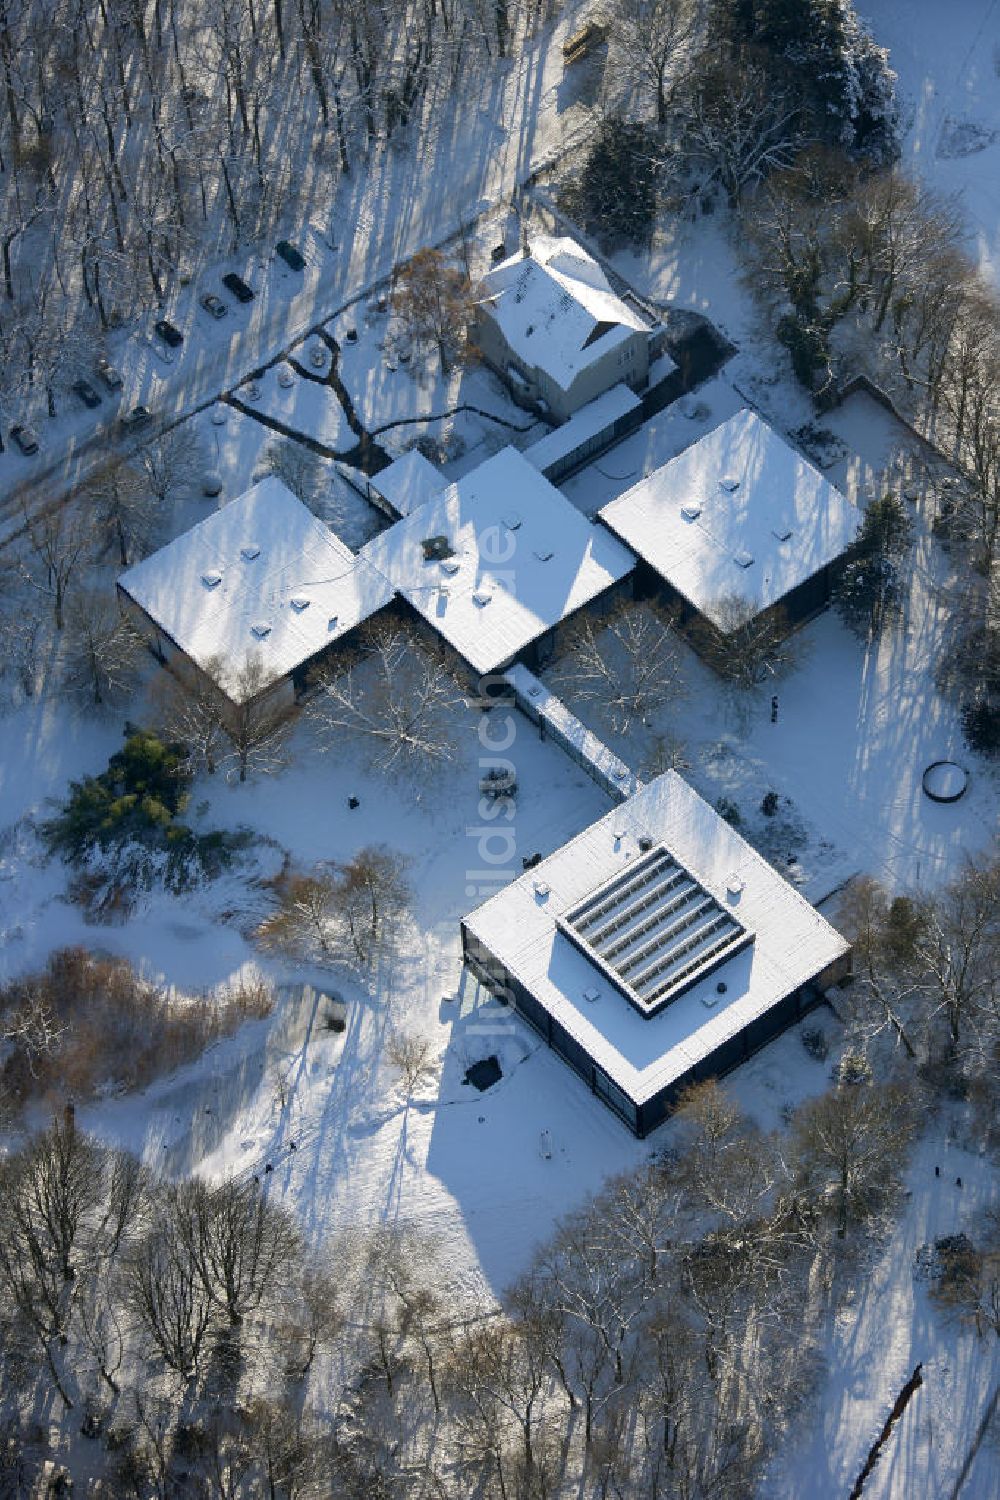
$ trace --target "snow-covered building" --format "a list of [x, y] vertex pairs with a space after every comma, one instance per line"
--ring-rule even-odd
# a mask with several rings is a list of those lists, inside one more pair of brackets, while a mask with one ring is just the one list
[[534, 668], [552, 654], [559, 625], [584, 605], [610, 601], [616, 588], [632, 573], [636, 560], [630, 551], [602, 527], [593, 525], [519, 452], [508, 446], [365, 545], [359, 556], [372, 565], [454, 651], [477, 678], [501, 671], [519, 659]]
[[[266, 478], [124, 573], [118, 580], [119, 594], [129, 613], [138, 621], [158, 655], [173, 666], [194, 668], [207, 676], [232, 703], [265, 695], [291, 703], [305, 685], [307, 672], [331, 647], [342, 647], [352, 631], [393, 599], [393, 589], [381, 573], [353, 552], [275, 477]], [[260, 662], [261, 671], [250, 692], [236, 680], [248, 662]]]
[[500, 263], [485, 275], [471, 337], [487, 362], [529, 405], [541, 404], [558, 423], [566, 420], [584, 405], [621, 382], [639, 391], [647, 385], [651, 358], [658, 352], [663, 330], [638, 305], [622, 298], [611, 286], [601, 266], [573, 239], [536, 236], [527, 254], [520, 253]]
[[462, 922], [463, 960], [475, 979], [516, 1008], [603, 1101], [640, 1137], [666, 1118], [684, 1087], [730, 1070], [800, 1017], [850, 969], [850, 946], [678, 773], [670, 771], [638, 789], [629, 799], [482, 904]]
[[642, 417], [642, 401], [626, 384], [619, 383], [577, 410], [569, 419], [523, 450], [525, 458], [553, 483], [557, 483], [579, 466], [640, 425]]
[[367, 481], [367, 498], [380, 509], [394, 519], [407, 515], [444, 490], [449, 482], [437, 467], [416, 448], [412, 448]]
[[860, 512], [816, 468], [754, 411], [743, 409], [601, 509], [599, 518], [639, 555], [642, 590], [656, 588], [679, 607], [683, 621], [699, 614], [724, 634], [730, 624], [725, 605], [736, 596], [750, 604], [755, 614], [780, 605], [793, 624], [811, 617], [828, 603], [838, 564], [857, 537]]

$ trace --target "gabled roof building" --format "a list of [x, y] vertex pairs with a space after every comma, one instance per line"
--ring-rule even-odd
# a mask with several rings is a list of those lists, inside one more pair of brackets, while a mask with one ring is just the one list
[[850, 968], [850, 945], [679, 774], [670, 771], [641, 787], [619, 806], [482, 904], [461, 924], [465, 965], [491, 992], [507, 1000], [634, 1133], [643, 1137], [668, 1115], [686, 1086], [727, 1072], [801, 1016]]
[[602, 267], [572, 239], [535, 236], [528, 253], [516, 255], [501, 263], [485, 275], [472, 338], [486, 360], [528, 404], [539, 405], [558, 423], [621, 381], [638, 391], [648, 383], [651, 356], [657, 352], [662, 331], [636, 302], [629, 303], [613, 289]]

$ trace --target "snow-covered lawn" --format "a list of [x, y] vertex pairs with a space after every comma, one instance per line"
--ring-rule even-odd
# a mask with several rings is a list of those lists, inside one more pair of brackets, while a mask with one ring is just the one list
[[898, 75], [903, 124], [902, 165], [946, 196], [957, 192], [970, 230], [971, 250], [986, 275], [1000, 282], [1000, 11], [993, 0], [955, 0], [946, 6], [904, 0], [860, 0], [857, 7], [881, 45], [889, 46], [891, 65]]

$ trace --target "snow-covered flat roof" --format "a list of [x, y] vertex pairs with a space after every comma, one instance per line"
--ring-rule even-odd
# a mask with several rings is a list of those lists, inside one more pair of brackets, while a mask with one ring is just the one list
[[[669, 771], [639, 789], [629, 799], [468, 915], [465, 926], [581, 1045], [610, 1078], [638, 1105], [658, 1093], [846, 952], [849, 945], [677, 772]], [[643, 858], [646, 840], [664, 848], [722, 910], [731, 912], [753, 940], [691, 985], [659, 1013], [643, 1015], [560, 926], [574, 909]]]
[[[630, 572], [636, 560], [628, 549], [603, 528], [595, 527], [516, 450], [508, 446], [368, 543], [361, 552], [477, 672], [484, 674], [507, 666], [529, 643]], [[424, 542], [443, 537], [446, 557], [425, 556]]]
[[448, 481], [438, 468], [417, 449], [413, 447], [372, 478], [370, 484], [401, 517], [407, 515], [447, 488]]
[[394, 594], [391, 584], [363, 558], [357, 557], [275, 477], [267, 477], [119, 577], [120, 586], [194, 663], [208, 671], [220, 659], [225, 667], [216, 680], [240, 668], [248, 657], [258, 656], [265, 670], [267, 684], [278, 680], [388, 603]]
[[759, 611], [774, 604], [845, 551], [856, 538], [860, 513], [813, 465], [752, 410], [743, 409], [601, 509], [600, 518], [705, 616], [721, 627], [719, 600], [738, 594]]
[[524, 456], [542, 473], [619, 420], [642, 406], [642, 400], [626, 384], [618, 384], [582, 407], [564, 423], [524, 450]]
[[486, 274], [482, 284], [492, 315], [511, 350], [529, 367], [539, 366], [565, 391], [578, 374], [610, 349], [626, 342], [637, 331], [650, 332], [648, 323], [614, 291], [601, 267], [575, 240], [537, 235], [531, 240], [530, 255], [515, 254]]

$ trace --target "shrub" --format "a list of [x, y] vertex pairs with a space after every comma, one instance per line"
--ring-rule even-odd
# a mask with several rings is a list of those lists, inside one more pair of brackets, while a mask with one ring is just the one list
[[273, 1004], [273, 992], [264, 981], [248, 980], [205, 995], [178, 996], [147, 981], [123, 959], [97, 957], [81, 947], [56, 951], [41, 972], [13, 982], [0, 989], [0, 1033], [9, 1037], [0, 1070], [0, 1091], [23, 1105], [56, 1089], [81, 1101], [112, 1088], [135, 1090], [197, 1056], [210, 1041], [232, 1032], [245, 1020], [268, 1014]]
[[801, 1036], [803, 1046], [809, 1056], [818, 1061], [824, 1061], [828, 1054], [828, 1042], [822, 1027], [815, 1026], [803, 1029]]
[[738, 827], [741, 822], [741, 815], [738, 807], [732, 800], [721, 796], [716, 803], [716, 810], [723, 819], [733, 827]]
[[50, 853], [58, 853], [70, 863], [81, 864], [95, 855], [113, 855], [113, 865], [126, 872], [129, 883], [139, 886], [149, 885], [158, 874], [169, 888], [180, 888], [201, 876], [219, 873], [235, 849], [246, 844], [248, 836], [214, 832], [199, 837], [181, 818], [188, 805], [191, 776], [185, 746], [163, 741], [156, 735], [127, 724], [125, 746], [111, 758], [105, 772], [70, 783], [69, 795], [58, 815], [42, 825], [41, 833]]
[[774, 790], [769, 790], [763, 797], [761, 805], [761, 810], [764, 816], [768, 817], [772, 817], [777, 813], [779, 804], [778, 794]]

